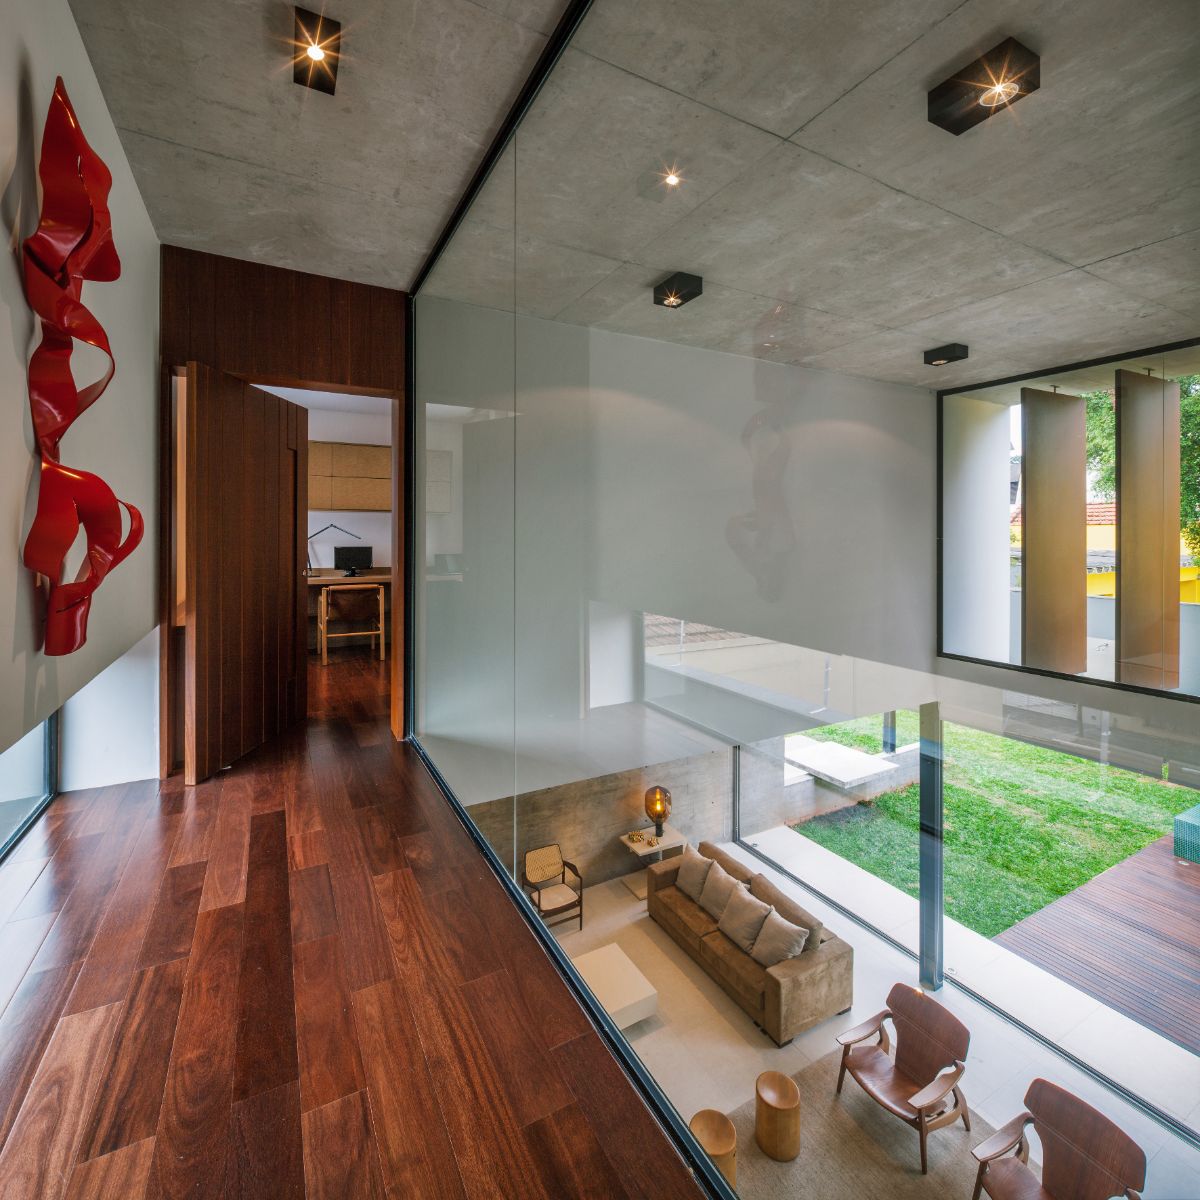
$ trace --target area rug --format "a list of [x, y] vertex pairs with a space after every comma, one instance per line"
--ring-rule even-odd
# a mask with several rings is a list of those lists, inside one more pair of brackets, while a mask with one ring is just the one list
[[[835, 1051], [793, 1076], [801, 1094], [801, 1152], [790, 1164], [773, 1161], [758, 1148], [754, 1134], [755, 1106], [753, 1098], [729, 1115], [737, 1131], [738, 1194], [748, 1200], [966, 1200], [971, 1196], [978, 1167], [969, 1150], [992, 1134], [993, 1128], [973, 1115], [970, 1134], [959, 1123], [929, 1134], [929, 1176], [920, 1173], [919, 1142], [916, 1130], [881, 1110], [848, 1075], [841, 1096], [834, 1094], [841, 1051]], [[970, 1102], [969, 1071], [963, 1087]]]

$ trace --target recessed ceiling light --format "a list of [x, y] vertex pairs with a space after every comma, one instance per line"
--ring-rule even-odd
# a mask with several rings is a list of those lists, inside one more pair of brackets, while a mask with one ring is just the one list
[[668, 187], [677, 187], [681, 182], [681, 177], [674, 172], [667, 174], [664, 181]]
[[335, 91], [339, 61], [341, 56], [341, 23], [303, 8], [295, 7], [293, 78], [297, 84], [332, 95]]
[[946, 365], [951, 362], [963, 360], [968, 357], [968, 346], [964, 344], [952, 343], [925, 351], [923, 356], [925, 365], [939, 366]]
[[928, 93], [928, 121], [958, 136], [998, 112], [1011, 106], [1040, 87], [1040, 57], [1013, 38], [1008, 38], [956, 72]]
[[663, 280], [653, 288], [653, 304], [670, 308], [678, 308], [702, 294], [702, 277], [682, 272], [676, 272]]

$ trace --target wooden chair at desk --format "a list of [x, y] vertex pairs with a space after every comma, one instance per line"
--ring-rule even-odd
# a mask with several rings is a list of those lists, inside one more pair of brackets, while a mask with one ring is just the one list
[[[328, 585], [320, 587], [317, 616], [318, 640], [323, 666], [328, 664], [328, 641], [332, 638], [361, 637], [379, 637], [379, 657], [381, 661], [385, 660], [385, 585], [373, 583], [340, 584]], [[356, 629], [348, 632], [330, 633], [328, 628], [330, 617], [330, 593], [376, 591], [378, 595], [378, 623], [376, 627], [364, 629]]]

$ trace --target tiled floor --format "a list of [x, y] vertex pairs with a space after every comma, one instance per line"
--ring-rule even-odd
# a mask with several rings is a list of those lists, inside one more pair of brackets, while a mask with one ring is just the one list
[[[835, 1033], [878, 1011], [890, 986], [898, 980], [915, 982], [915, 961], [887, 943], [856, 926], [776, 873], [773, 879], [855, 945], [855, 1006], [846, 1017], [823, 1023], [782, 1049], [775, 1046], [686, 954], [647, 915], [644, 901], [638, 901], [619, 879], [586, 889], [584, 930], [561, 932], [560, 941], [572, 957], [610, 942], [618, 943], [659, 991], [659, 1014], [624, 1031], [629, 1041], [685, 1119], [704, 1106], [730, 1112], [752, 1098], [755, 1076], [765, 1068], [794, 1072], [835, 1049]], [[1200, 1200], [1200, 1153], [989, 1010], [949, 985], [937, 997], [969, 1025], [973, 1038], [964, 1086], [969, 1102], [984, 1120], [997, 1127], [1020, 1110], [1027, 1085], [1037, 1074], [1068, 1087], [1120, 1123], [1144, 1148], [1150, 1161], [1145, 1200]], [[726, 847], [759, 870], [763, 864], [746, 852]]]

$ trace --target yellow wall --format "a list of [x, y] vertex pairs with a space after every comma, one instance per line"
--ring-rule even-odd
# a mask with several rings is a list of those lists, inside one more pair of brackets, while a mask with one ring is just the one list
[[[1180, 569], [1180, 601], [1184, 603], [1200, 603], [1200, 568], [1187, 567]], [[1087, 574], [1087, 596], [1115, 597], [1116, 572], [1096, 572]]]

